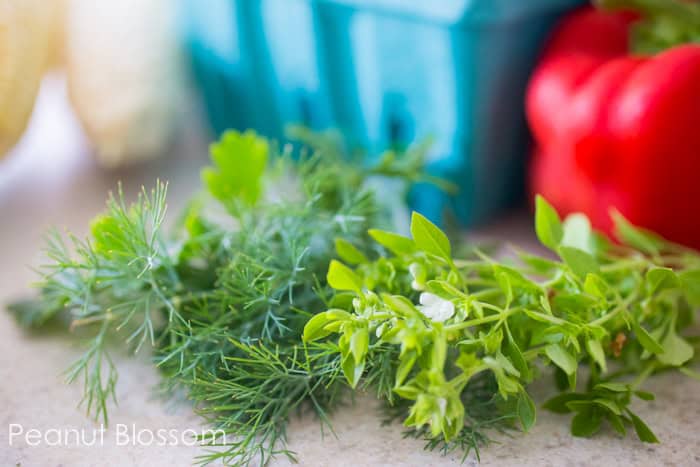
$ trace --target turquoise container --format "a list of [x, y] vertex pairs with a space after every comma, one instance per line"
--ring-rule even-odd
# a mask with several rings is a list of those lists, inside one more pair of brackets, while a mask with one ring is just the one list
[[185, 0], [184, 19], [186, 43], [194, 75], [204, 98], [205, 106], [212, 129], [217, 135], [229, 128], [242, 129], [253, 128], [268, 137], [282, 138], [286, 124], [299, 123], [318, 129], [328, 128], [336, 123], [331, 111], [332, 100], [326, 88], [327, 81], [321, 76], [315, 22], [315, 9], [312, 0]]
[[586, 1], [578, 0], [186, 0], [187, 44], [195, 77], [200, 85], [212, 127], [217, 134], [228, 128], [253, 128], [270, 137], [282, 137], [285, 124], [302, 123], [316, 129], [341, 128], [351, 144], [362, 147], [373, 155], [429, 136], [434, 143], [429, 156], [429, 172], [453, 181], [461, 190], [451, 197], [430, 186], [417, 186], [411, 191], [411, 206], [437, 222], [449, 207], [465, 225], [478, 223], [523, 198], [524, 163], [530, 146], [523, 106], [526, 83], [544, 40], [559, 16]]

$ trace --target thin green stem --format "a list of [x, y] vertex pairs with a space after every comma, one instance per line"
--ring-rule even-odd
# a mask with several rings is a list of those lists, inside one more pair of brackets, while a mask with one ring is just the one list
[[633, 390], [639, 388], [652, 373], [653, 373], [657, 366], [657, 361], [650, 361], [645, 367], [642, 371], [634, 380], [631, 384], [631, 387]]
[[637, 292], [631, 294], [619, 305], [612, 311], [601, 317], [589, 323], [590, 326], [599, 326], [607, 322], [616, 316], [624, 311], [628, 310], [628, 308], [637, 298]]
[[484, 324], [505, 319], [517, 312], [522, 311], [523, 307], [517, 307], [507, 310], [502, 310], [500, 313], [481, 318], [466, 321], [444, 327], [446, 332], [452, 332], [475, 326]]

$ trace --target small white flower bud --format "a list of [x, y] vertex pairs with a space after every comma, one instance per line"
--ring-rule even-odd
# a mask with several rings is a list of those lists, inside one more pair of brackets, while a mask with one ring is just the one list
[[450, 301], [444, 299], [434, 294], [426, 292], [422, 292], [419, 299], [420, 303], [418, 308], [426, 317], [435, 322], [444, 322], [453, 316], [455, 311], [454, 304]]

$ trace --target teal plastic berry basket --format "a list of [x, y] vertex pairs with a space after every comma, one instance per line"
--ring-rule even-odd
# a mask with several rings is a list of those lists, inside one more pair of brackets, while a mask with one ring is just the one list
[[332, 99], [325, 89], [326, 82], [321, 75], [315, 21], [315, 6], [312, 0], [185, 0], [184, 19], [188, 49], [193, 71], [202, 93], [212, 129], [218, 134], [229, 128], [242, 129], [252, 128], [269, 137], [282, 138], [286, 124], [296, 123], [319, 129], [332, 126], [337, 123], [331, 112]]
[[461, 190], [451, 198], [428, 184], [415, 187], [411, 195], [412, 207], [437, 221], [449, 205], [464, 224], [476, 224], [522, 198], [525, 160], [529, 144], [523, 106], [525, 87], [533, 65], [549, 30], [561, 14], [585, 2], [576, 0], [187, 0], [188, 50], [213, 129], [218, 133], [228, 128], [254, 128], [268, 136], [282, 138], [284, 125], [298, 122], [317, 129], [336, 127], [343, 131], [349, 141], [365, 148], [370, 155], [429, 136], [434, 142], [429, 157], [429, 172], [454, 182]]

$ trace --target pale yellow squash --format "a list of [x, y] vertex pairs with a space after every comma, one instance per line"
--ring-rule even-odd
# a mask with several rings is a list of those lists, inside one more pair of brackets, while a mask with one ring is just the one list
[[52, 9], [45, 7], [44, 0], [1, 0], [0, 5], [0, 157], [6, 154], [19, 140], [29, 121], [45, 68], [49, 48], [50, 22]]

